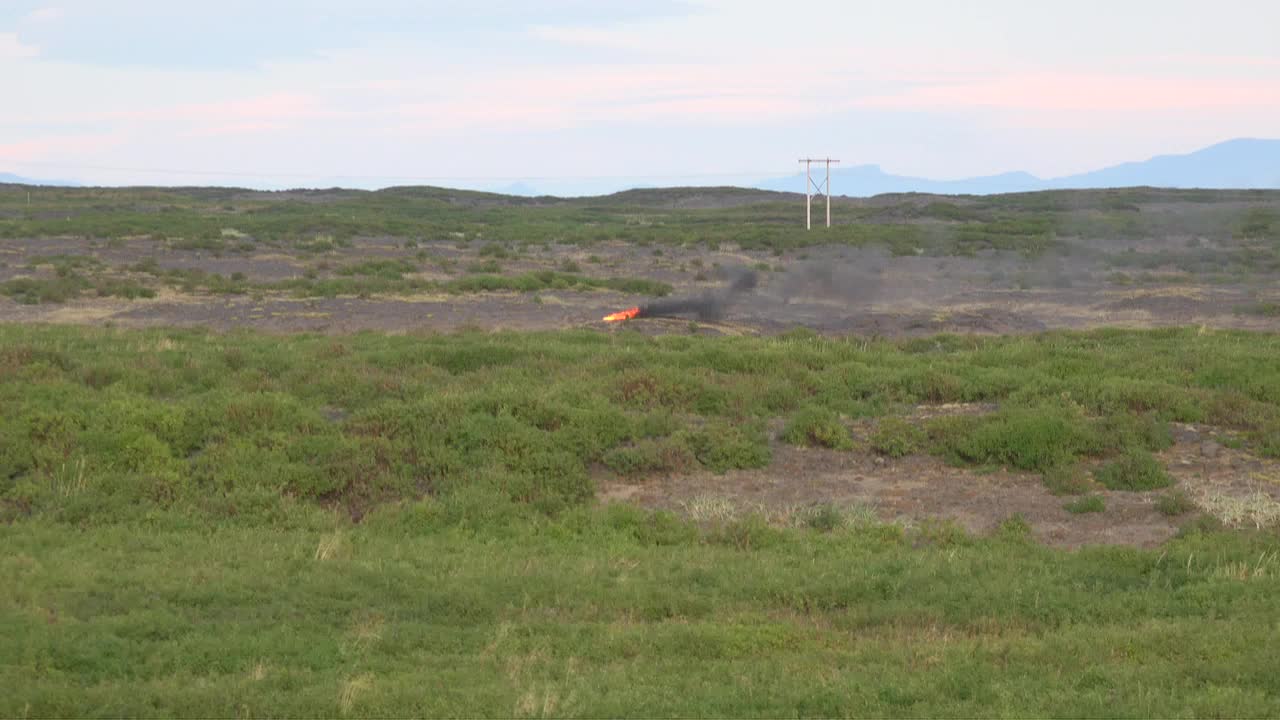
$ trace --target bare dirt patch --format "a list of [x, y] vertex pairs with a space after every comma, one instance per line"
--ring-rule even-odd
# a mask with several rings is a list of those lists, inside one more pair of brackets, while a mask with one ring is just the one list
[[974, 533], [988, 533], [1013, 514], [1028, 520], [1038, 540], [1055, 546], [1076, 547], [1087, 544], [1124, 544], [1148, 547], [1160, 544], [1176, 533], [1176, 525], [1154, 508], [1153, 493], [1105, 493], [1108, 509], [1102, 514], [1074, 515], [1063, 508], [1064, 498], [1051, 495], [1037, 476], [1003, 471], [984, 473], [951, 467], [934, 458], [917, 455], [898, 459], [880, 458], [863, 454], [775, 445], [772, 466], [759, 471], [731, 471], [723, 475], [707, 473], [651, 478], [639, 484], [607, 482], [599, 490], [602, 500], [624, 500], [645, 506], [686, 514], [698, 503], [721, 502], [742, 513], [758, 510], [777, 512], [817, 504], [832, 504], [838, 507], [864, 506], [872, 509], [881, 520], [916, 523], [939, 518], [954, 521]]
[[1228, 525], [1244, 527], [1265, 527], [1280, 523], [1280, 462], [1256, 457], [1242, 450], [1229, 447], [1222, 443], [1231, 441], [1229, 434], [1207, 426], [1183, 424], [1175, 426], [1176, 445], [1160, 455], [1168, 471], [1199, 506]]
[[[882, 521], [914, 524], [941, 519], [953, 521], [973, 533], [989, 533], [1014, 514], [1028, 521], [1037, 540], [1049, 545], [1070, 548], [1100, 544], [1154, 547], [1171, 538], [1190, 515], [1166, 517], [1157, 507], [1158, 498], [1181, 487], [1202, 509], [1233, 525], [1248, 525], [1256, 519], [1280, 519], [1280, 464], [1218, 445], [1219, 432], [1202, 426], [1179, 426], [1174, 446], [1159, 456], [1178, 483], [1170, 488], [1146, 492], [1095, 490], [1105, 501], [1104, 512], [1073, 514], [1063, 507], [1073, 498], [1052, 495], [1038, 475], [1001, 469], [989, 473], [953, 467], [936, 458], [918, 454], [895, 459], [860, 451], [848, 452], [792, 446], [773, 440], [771, 466], [758, 470], [734, 470], [721, 475], [708, 472], [655, 476], [632, 482], [602, 472], [597, 474], [600, 502], [622, 501], [702, 519], [726, 519], [754, 512], [778, 519], [808, 507], [824, 504], [869, 510]], [[921, 406], [909, 415], [914, 421], [947, 415], [983, 413], [991, 408], [979, 405]], [[871, 427], [865, 421], [855, 435], [865, 436]]]

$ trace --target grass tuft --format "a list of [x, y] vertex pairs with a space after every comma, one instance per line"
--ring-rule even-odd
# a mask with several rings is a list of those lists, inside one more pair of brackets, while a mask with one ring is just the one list
[[1064, 509], [1073, 514], [1098, 513], [1105, 511], [1105, 500], [1103, 496], [1099, 495], [1089, 495], [1068, 502], [1063, 505]]

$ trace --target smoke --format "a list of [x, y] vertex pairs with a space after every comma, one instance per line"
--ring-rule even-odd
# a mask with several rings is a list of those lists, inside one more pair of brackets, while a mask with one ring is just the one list
[[755, 289], [758, 283], [758, 276], [756, 272], [748, 269], [736, 269], [726, 271], [729, 276], [729, 283], [724, 289], [710, 291], [695, 297], [660, 300], [641, 306], [638, 317], [659, 317], [691, 314], [703, 321], [713, 321], [721, 319], [726, 311], [738, 297]]
[[775, 285], [774, 294], [783, 303], [814, 301], [834, 302], [846, 305], [868, 304], [883, 294], [884, 276], [890, 262], [888, 254], [882, 250], [869, 248], [840, 248], [827, 256], [794, 265]]

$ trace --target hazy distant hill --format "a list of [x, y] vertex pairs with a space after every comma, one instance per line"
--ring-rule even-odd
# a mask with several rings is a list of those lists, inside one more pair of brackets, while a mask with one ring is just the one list
[[[1169, 188], [1240, 189], [1280, 189], [1280, 139], [1233, 139], [1184, 155], [1160, 155], [1144, 161], [1125, 163], [1081, 174], [1045, 179], [1021, 171], [954, 180], [939, 180], [886, 173], [878, 165], [870, 164], [832, 169], [832, 189], [835, 195], [866, 197], [883, 194], [912, 192], [943, 195], [969, 194], [982, 195], [1056, 189], [1077, 189], [1145, 186]], [[552, 196], [561, 197], [600, 196], [630, 189], [656, 187], [652, 182], [629, 182], [623, 178], [585, 179], [546, 179], [517, 181], [467, 189], [524, 197]], [[804, 176], [797, 174], [745, 184], [751, 189], [804, 193]], [[76, 187], [78, 183], [58, 180], [32, 179], [0, 172], [0, 183]], [[739, 183], [735, 180], [727, 178], [713, 184], [721, 186]]]
[[[1045, 181], [1024, 172], [1013, 172], [958, 180], [944, 181], [885, 173], [878, 165], [861, 165], [831, 170], [833, 194], [851, 196], [869, 196], [881, 194], [915, 192], [935, 194], [990, 194], [1023, 191], [1045, 187]], [[804, 180], [803, 174], [766, 181], [754, 186], [761, 189], [789, 192], [804, 192]], [[826, 173], [823, 167], [817, 173]], [[820, 182], [823, 177], [816, 177]]]
[[67, 187], [76, 186], [77, 184], [72, 182], [57, 180], [44, 180], [27, 178], [9, 173], [0, 172], [0, 184], [19, 184], [37, 186], [54, 186]]
[[[1280, 189], [1280, 140], [1256, 139], [1237, 139], [1220, 143], [1185, 155], [1161, 155], [1145, 161], [1126, 163], [1086, 173], [1044, 180], [1026, 172], [1013, 172], [990, 176], [944, 181], [888, 174], [876, 165], [864, 165], [832, 170], [832, 190], [836, 195], [867, 196], [888, 193], [914, 192], [944, 194], [991, 194], [1040, 190], [1145, 186], [1177, 188], [1248, 189]], [[795, 192], [804, 192], [804, 176], [799, 174], [765, 181], [755, 186], [762, 189]]]
[[1235, 139], [1184, 155], [1161, 155], [1142, 162], [1125, 163], [1095, 171], [1051, 180], [1049, 186], [1055, 188], [1077, 188], [1147, 186], [1178, 188], [1247, 189], [1280, 189], [1280, 140]]

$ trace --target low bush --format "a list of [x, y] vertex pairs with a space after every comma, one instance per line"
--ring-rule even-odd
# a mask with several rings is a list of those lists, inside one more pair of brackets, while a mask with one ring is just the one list
[[930, 432], [935, 451], [955, 461], [987, 465], [1004, 465], [1027, 471], [1044, 472], [1073, 462], [1079, 457], [1097, 448], [1098, 438], [1093, 426], [1078, 412], [1055, 406], [1016, 408], [1003, 410], [990, 416], [978, 417], [945, 418], [931, 423]]
[[871, 438], [870, 443], [873, 450], [878, 453], [889, 457], [898, 458], [921, 451], [924, 447], [927, 437], [925, 431], [903, 419], [895, 417], [888, 417], [881, 420]]
[[676, 473], [690, 469], [697, 464], [697, 459], [681, 438], [642, 439], [632, 445], [613, 448], [604, 454], [603, 461], [606, 467], [621, 475], [633, 477], [659, 473]]
[[91, 286], [90, 282], [78, 274], [71, 273], [65, 276], [38, 279], [34, 278], [19, 278], [0, 283], [0, 295], [6, 295], [23, 304], [33, 305], [55, 303], [62, 303], [75, 298]]
[[1158, 511], [1167, 516], [1173, 517], [1185, 514], [1196, 508], [1194, 503], [1183, 490], [1179, 489], [1161, 495], [1156, 502], [1156, 507]]
[[700, 463], [714, 472], [723, 473], [732, 469], [749, 469], [765, 467], [771, 461], [771, 453], [760, 428], [718, 423], [714, 423], [702, 429], [684, 432], [679, 435], [691, 450]]
[[781, 435], [782, 439], [789, 444], [803, 446], [847, 450], [853, 448], [852, 440], [848, 429], [841, 421], [838, 415], [830, 410], [818, 407], [807, 407], [794, 415], [787, 424]]
[[497, 273], [501, 272], [501, 267], [497, 260], [491, 259], [475, 262], [469, 264], [465, 267], [466, 272], [474, 274], [487, 273]]
[[1090, 479], [1088, 474], [1079, 464], [1068, 464], [1051, 468], [1043, 473], [1043, 482], [1052, 494], [1060, 496], [1065, 495], [1081, 495], [1094, 488], [1094, 484]]
[[1095, 479], [1104, 486], [1111, 490], [1145, 491], [1163, 488], [1172, 484], [1172, 479], [1150, 452], [1134, 449], [1127, 452], [1119, 458], [1105, 465], [1095, 473]]

